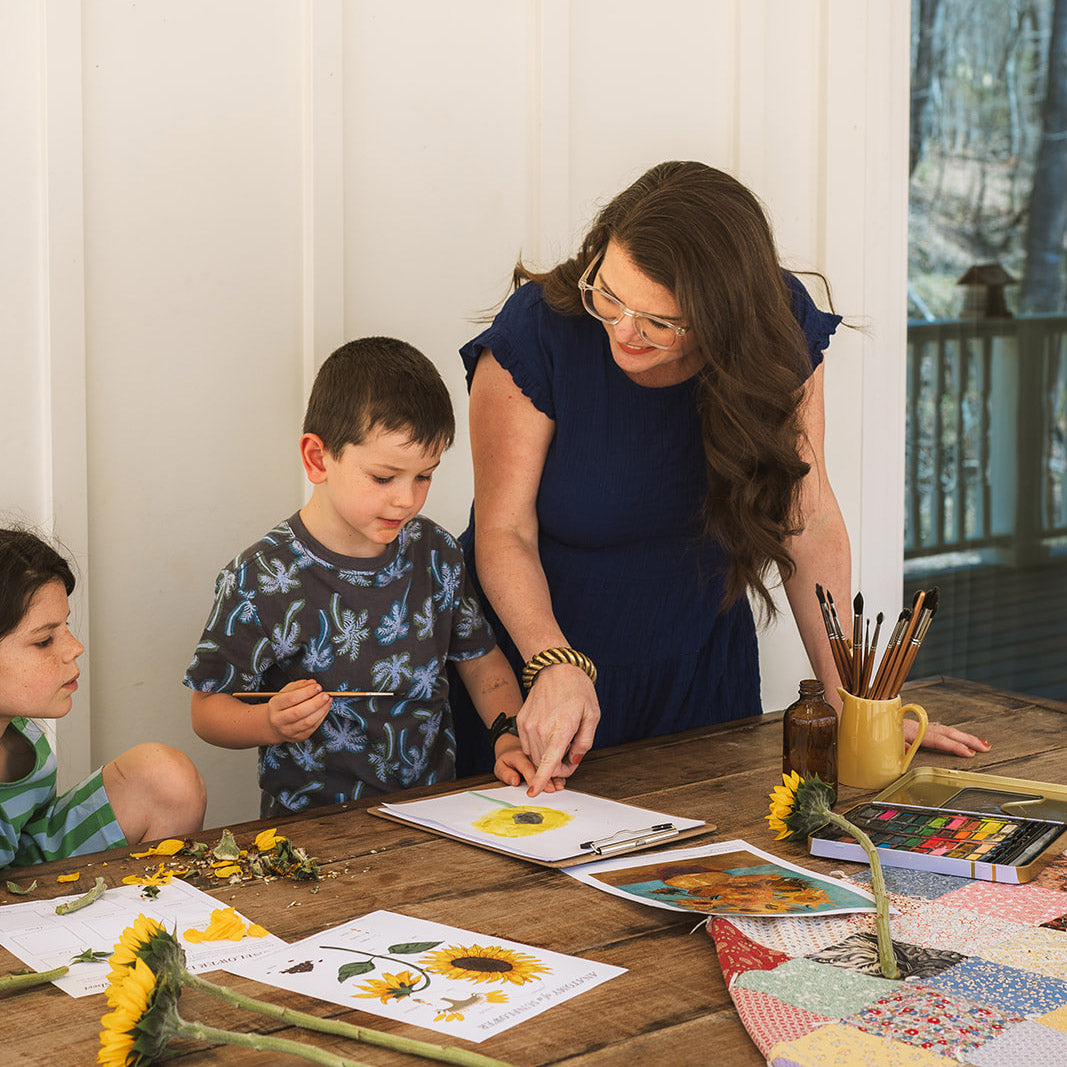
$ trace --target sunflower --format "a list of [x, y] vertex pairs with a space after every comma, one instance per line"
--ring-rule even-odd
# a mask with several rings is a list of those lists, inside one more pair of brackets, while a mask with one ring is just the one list
[[766, 817], [771, 831], [777, 831], [775, 840], [781, 840], [808, 835], [828, 820], [831, 813], [830, 808], [834, 798], [832, 787], [815, 775], [804, 780], [794, 771], [788, 775], [782, 774], [783, 785], [777, 785], [770, 795], [770, 813]]
[[394, 975], [385, 973], [383, 979], [371, 979], [359, 985], [365, 992], [354, 994], [355, 997], [370, 998], [378, 997], [383, 1004], [404, 999], [420, 988], [424, 987], [422, 976], [417, 976], [406, 970]]
[[772, 831], [777, 831], [775, 840], [807, 837], [825, 823], [832, 823], [852, 835], [864, 850], [871, 868], [871, 885], [876, 904], [876, 928], [882, 974], [887, 980], [900, 978], [890, 933], [889, 920], [889, 903], [879, 856], [869, 837], [845, 818], [830, 809], [834, 799], [833, 788], [816, 775], [806, 779], [794, 772], [782, 775], [783, 784], [775, 787], [770, 794], [770, 811], [766, 818]]
[[570, 813], [557, 809], [531, 805], [510, 805], [506, 807], [496, 808], [478, 819], [472, 824], [474, 828], [499, 837], [518, 837], [531, 836], [566, 825], [573, 817]]
[[133, 1067], [154, 1062], [163, 1052], [168, 1042], [178, 1031], [175, 1006], [180, 990], [166, 981], [160, 983], [156, 974], [143, 959], [137, 957], [131, 965], [117, 967], [117, 978], [112, 979], [107, 992], [107, 1002], [113, 1010], [102, 1016], [101, 1047], [96, 1061], [108, 1067]]
[[535, 957], [510, 949], [497, 946], [475, 946], [455, 946], [432, 952], [419, 962], [428, 971], [452, 978], [478, 982], [491, 981], [509, 982], [518, 985], [540, 979], [542, 973], [550, 973], [552, 969], [541, 964]]

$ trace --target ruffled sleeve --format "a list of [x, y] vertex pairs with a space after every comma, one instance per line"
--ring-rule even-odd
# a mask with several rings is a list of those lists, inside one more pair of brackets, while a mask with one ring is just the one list
[[555, 406], [552, 394], [554, 344], [550, 335], [558, 326], [560, 317], [546, 306], [539, 284], [528, 282], [510, 296], [490, 326], [460, 349], [466, 371], [467, 385], [469, 392], [478, 358], [484, 350], [490, 350], [497, 361], [511, 376], [519, 388], [541, 413], [555, 420]]
[[784, 272], [791, 291], [791, 309], [807, 340], [812, 363], [813, 371], [822, 362], [823, 353], [829, 342], [830, 338], [842, 320], [841, 316], [820, 310], [815, 304], [801, 281], [791, 273]]

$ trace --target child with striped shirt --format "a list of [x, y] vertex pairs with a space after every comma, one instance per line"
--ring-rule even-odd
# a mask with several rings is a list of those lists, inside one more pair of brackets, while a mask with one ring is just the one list
[[0, 528], [0, 869], [88, 853], [119, 845], [190, 834], [202, 827], [206, 798], [202, 777], [187, 756], [171, 747], [153, 742], [135, 746], [59, 797], [56, 788], [56, 759], [42, 730], [32, 719], [58, 719], [70, 712], [79, 674], [77, 661], [85, 649], [68, 628], [69, 596], [76, 582], [67, 561], [32, 531]]

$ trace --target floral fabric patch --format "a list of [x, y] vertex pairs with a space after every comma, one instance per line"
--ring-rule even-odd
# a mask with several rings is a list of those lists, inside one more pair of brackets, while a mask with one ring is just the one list
[[1044, 1026], [1041, 1022], [1024, 1021], [970, 1055], [967, 1062], [980, 1067], [1063, 1067], [1067, 1062], [1067, 1035], [1057, 1030]]
[[1047, 1012], [1067, 1003], [1067, 982], [981, 959], [972, 958], [927, 980], [925, 984], [1012, 1012], [1024, 1015]]
[[843, 1021], [862, 1030], [940, 1053], [950, 1058], [962, 1059], [962, 1055], [1001, 1035], [1011, 1025], [1022, 1021], [1022, 1016], [1002, 1012], [995, 1008], [931, 989], [910, 985], [869, 1006]]
[[1008, 940], [979, 953], [983, 958], [1005, 965], [1050, 976], [1067, 982], [1067, 933], [1042, 927], [1027, 929]]
[[898, 988], [902, 983], [874, 977], [804, 959], [792, 959], [770, 971], [752, 971], [735, 978], [734, 986], [764, 992], [814, 1013], [836, 1018], [847, 1016]]
[[905, 898], [893, 897], [901, 913], [891, 919], [892, 937], [910, 944], [953, 951], [965, 956], [977, 955], [984, 947], [1005, 941], [1028, 928], [1025, 924], [983, 915], [957, 907], [946, 907], [939, 901], [909, 901]]
[[836, 1024], [822, 1027], [798, 1039], [774, 1046], [771, 1051], [770, 1060], [772, 1067], [948, 1067], [949, 1062], [943, 1056], [921, 1048], [869, 1034], [850, 1026]]
[[817, 919], [794, 917], [761, 917], [731, 916], [730, 921], [742, 934], [751, 940], [792, 957], [801, 957], [842, 940], [857, 930], [874, 930], [874, 912], [835, 916], [829, 916]]
[[[883, 866], [883, 874], [888, 892], [916, 899], [933, 900], [968, 884], [970, 879], [925, 871], [918, 871], [905, 868]], [[870, 868], [849, 876], [849, 880], [856, 883], [868, 885], [871, 880]]]
[[746, 937], [729, 921], [715, 916], [707, 926], [708, 931], [714, 940], [725, 984], [729, 988], [737, 974], [755, 970], [770, 970], [790, 959], [788, 955], [766, 947]]
[[982, 915], [1004, 918], [1027, 925], [1036, 925], [1067, 913], [1067, 893], [1032, 885], [1008, 885], [982, 881], [974, 881], [942, 897], [938, 901], [944, 906], [967, 909]]
[[794, 1039], [837, 1020], [788, 1003], [769, 994], [736, 986], [730, 992], [739, 1018], [758, 1049], [766, 1057], [771, 1047], [781, 1041]]
[[[881, 976], [881, 968], [876, 934], [863, 932], [854, 934], [837, 944], [808, 955], [810, 959], [874, 976]], [[895, 959], [902, 978], [931, 976], [958, 964], [968, 957], [952, 951], [917, 946], [898, 941], [894, 938], [893, 943]]]

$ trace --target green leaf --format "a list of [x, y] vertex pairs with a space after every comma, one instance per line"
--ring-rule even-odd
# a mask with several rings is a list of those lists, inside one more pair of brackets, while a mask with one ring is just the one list
[[355, 976], [367, 973], [375, 969], [375, 964], [371, 961], [358, 961], [343, 965], [339, 968], [337, 980], [342, 983], [348, 979]]
[[111, 953], [106, 950], [98, 950], [86, 949], [71, 959], [71, 963], [91, 963], [106, 960], [110, 957]]
[[9, 880], [5, 882], [6, 887], [9, 892], [16, 895], [29, 895], [37, 886], [36, 878], [28, 887], [22, 888], [16, 883]]
[[390, 946], [387, 951], [391, 954], [416, 954], [428, 951], [443, 943], [438, 941], [436, 942], [421, 942], [403, 943]]
[[219, 842], [211, 851], [211, 855], [220, 860], [225, 859], [236, 860], [240, 860], [240, 849], [233, 835], [229, 829], [224, 829]]

